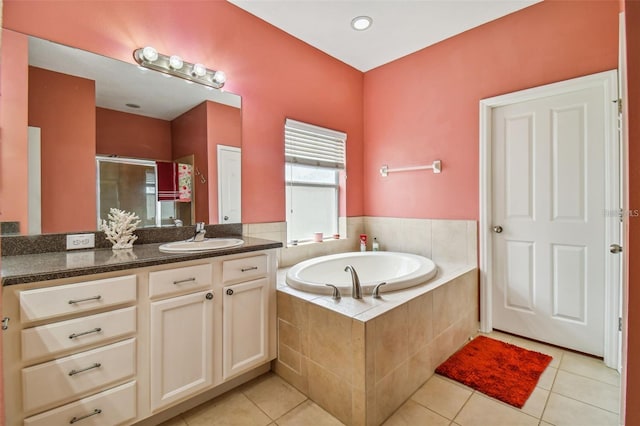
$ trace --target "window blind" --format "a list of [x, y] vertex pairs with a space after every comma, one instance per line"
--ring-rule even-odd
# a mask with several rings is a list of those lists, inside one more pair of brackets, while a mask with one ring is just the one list
[[345, 153], [346, 133], [341, 132], [305, 123], [290, 119], [286, 119], [285, 126], [285, 158], [287, 163], [295, 163], [330, 168], [341, 169], [345, 169]]

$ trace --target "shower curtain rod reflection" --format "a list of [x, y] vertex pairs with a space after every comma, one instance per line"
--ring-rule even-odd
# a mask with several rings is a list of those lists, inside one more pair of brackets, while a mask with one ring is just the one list
[[427, 170], [432, 169], [434, 173], [441, 173], [442, 167], [441, 160], [435, 160], [431, 165], [417, 166], [397, 168], [390, 168], [386, 165], [384, 165], [380, 168], [380, 172], [381, 176], [386, 177], [389, 173], [396, 172], [412, 171], [423, 170]]

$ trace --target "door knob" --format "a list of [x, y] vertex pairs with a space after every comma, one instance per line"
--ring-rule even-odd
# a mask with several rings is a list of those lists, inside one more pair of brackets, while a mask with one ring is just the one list
[[229, 217], [225, 215], [223, 218], [225, 221], [230, 219], [229, 218]]
[[616, 253], [620, 253], [623, 251], [622, 246], [621, 246], [618, 244], [611, 244], [609, 249], [611, 253], [618, 254]]
[[496, 226], [495, 226], [492, 228], [495, 233], [502, 233], [503, 229], [500, 225]]

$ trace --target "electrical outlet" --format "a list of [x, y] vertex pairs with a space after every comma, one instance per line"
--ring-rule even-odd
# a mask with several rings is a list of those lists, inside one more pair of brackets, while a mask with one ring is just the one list
[[66, 247], [68, 251], [69, 250], [93, 248], [95, 248], [95, 235], [91, 233], [89, 234], [75, 234], [67, 235]]

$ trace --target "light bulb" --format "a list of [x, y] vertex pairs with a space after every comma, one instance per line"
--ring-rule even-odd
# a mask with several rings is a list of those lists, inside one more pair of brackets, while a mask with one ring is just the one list
[[195, 76], [199, 77], [203, 77], [205, 76], [207, 71], [205, 66], [201, 64], [197, 63], [193, 65], [192, 71], [192, 75]]
[[226, 74], [222, 71], [216, 71], [213, 76], [212, 81], [219, 84], [224, 84], [226, 80]]
[[182, 68], [184, 63], [181, 57], [176, 55], [172, 55], [169, 60], [169, 66], [173, 69], [178, 70]]
[[158, 59], [158, 53], [156, 49], [150, 46], [146, 46], [148, 47], [143, 48], [142, 55], [145, 61], [153, 62]]

